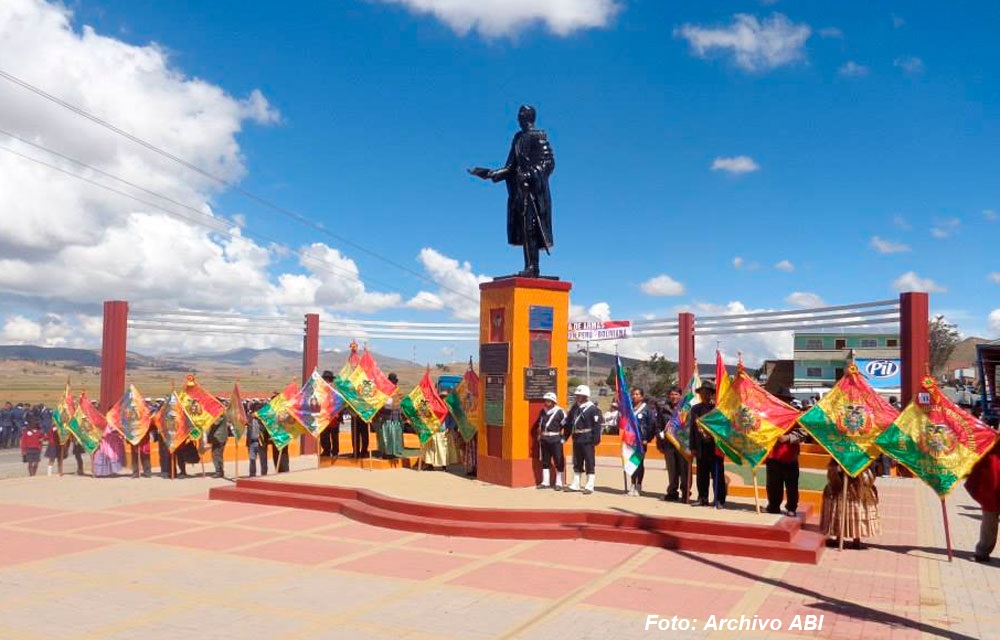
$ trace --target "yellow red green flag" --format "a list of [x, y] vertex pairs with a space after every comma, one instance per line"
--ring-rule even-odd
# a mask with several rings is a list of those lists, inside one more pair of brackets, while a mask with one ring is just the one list
[[429, 371], [425, 371], [424, 375], [419, 383], [410, 394], [403, 399], [400, 406], [401, 412], [409, 419], [422, 443], [426, 442], [434, 434], [443, 428], [445, 420], [448, 414], [448, 407], [436, 392], [429, 376]]
[[472, 368], [470, 363], [470, 367], [466, 372], [458, 385], [454, 387], [445, 400], [451, 414], [457, 423], [459, 432], [465, 441], [471, 440], [477, 433], [481, 422], [479, 408], [479, 395], [480, 381], [479, 377]]
[[256, 412], [267, 430], [276, 448], [280, 450], [286, 448], [293, 438], [304, 433], [304, 429], [293, 414], [292, 407], [298, 388], [295, 382], [290, 382], [283, 391], [275, 396], [263, 407]]
[[852, 361], [844, 375], [820, 401], [797, 419], [803, 428], [838, 462], [851, 477], [856, 477], [865, 470], [880, 453], [874, 441], [898, 416], [899, 412], [875, 391]]
[[757, 468], [764, 460], [780, 436], [792, 427], [799, 415], [797, 410], [774, 397], [756, 383], [749, 375], [741, 362], [729, 391], [719, 399], [715, 409], [699, 419], [699, 424], [713, 435], [719, 447], [731, 457], [734, 453], [753, 468]]
[[129, 385], [123, 397], [107, 412], [106, 417], [108, 424], [122, 435], [131, 445], [138, 445], [147, 434], [152, 420], [152, 415], [142, 395], [134, 385]]
[[876, 438], [875, 443], [881, 450], [911, 471], [926, 483], [940, 496], [947, 496], [963, 478], [969, 474], [977, 461], [991, 449], [997, 440], [997, 433], [982, 422], [964, 411], [942, 393], [932, 377], [927, 376], [922, 383], [922, 389], [898, 417], [895, 422]]
[[193, 427], [189, 436], [193, 440], [200, 440], [204, 434], [208, 432], [212, 425], [225, 411], [225, 407], [210, 393], [197, 382], [194, 375], [189, 374], [183, 388], [177, 394], [177, 398], [190, 421]]

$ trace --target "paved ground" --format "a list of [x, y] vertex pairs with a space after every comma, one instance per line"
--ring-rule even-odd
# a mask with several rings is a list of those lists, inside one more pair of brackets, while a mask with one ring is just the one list
[[[890, 479], [880, 483], [885, 534], [864, 551], [828, 551], [818, 567], [585, 541], [511, 541], [440, 537], [375, 528], [332, 514], [206, 500], [207, 489], [226, 480], [103, 479], [42, 477], [0, 480], [0, 639], [220, 639], [254, 637], [301, 639], [344, 638], [537, 638], [541, 639], [696, 638], [995, 638], [1000, 636], [1000, 566], [975, 564], [967, 558], [977, 536], [978, 512], [961, 489], [948, 503], [957, 558], [950, 565], [945, 558], [939, 503], [930, 491], [912, 480]], [[711, 617], [779, 619], [783, 631], [717, 633], [704, 629]], [[689, 619], [696, 631], [643, 631], [648, 614]], [[797, 614], [823, 616], [822, 630], [788, 631]], [[403, 471], [401, 485], [432, 480], [432, 472]], [[293, 460], [293, 468], [309, 468], [315, 459]]]

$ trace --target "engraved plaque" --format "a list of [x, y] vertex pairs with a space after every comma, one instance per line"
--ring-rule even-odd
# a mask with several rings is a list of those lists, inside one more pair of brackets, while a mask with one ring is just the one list
[[524, 367], [524, 398], [527, 400], [541, 400], [546, 392], [550, 392], [557, 393], [557, 369], [553, 367]]
[[533, 333], [531, 337], [530, 346], [530, 364], [534, 367], [546, 367], [551, 363], [550, 356], [551, 345], [549, 333]]
[[484, 411], [486, 424], [496, 426], [504, 426], [504, 408], [506, 375], [485, 375], [484, 402]]
[[509, 343], [488, 343], [480, 345], [480, 369], [482, 374], [504, 374], [508, 373], [509, 367], [509, 354], [510, 348]]

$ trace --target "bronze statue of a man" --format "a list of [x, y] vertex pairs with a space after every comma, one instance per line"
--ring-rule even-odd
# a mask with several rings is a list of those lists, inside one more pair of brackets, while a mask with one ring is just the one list
[[548, 252], [554, 245], [552, 230], [552, 208], [548, 179], [554, 169], [554, 156], [545, 131], [534, 128], [537, 110], [527, 105], [522, 105], [517, 113], [520, 130], [514, 136], [505, 166], [495, 170], [479, 167], [468, 170], [472, 175], [495, 182], [506, 181], [508, 193], [507, 216], [507, 235], [509, 244], [522, 246], [524, 254], [524, 270], [518, 275], [536, 278], [539, 274], [539, 251], [543, 248]]

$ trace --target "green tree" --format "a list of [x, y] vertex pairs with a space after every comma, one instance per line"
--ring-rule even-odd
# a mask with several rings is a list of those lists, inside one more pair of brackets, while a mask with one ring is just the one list
[[956, 325], [946, 322], [943, 315], [938, 315], [929, 322], [929, 364], [932, 374], [937, 375], [941, 373], [955, 348], [960, 341], [961, 337]]

